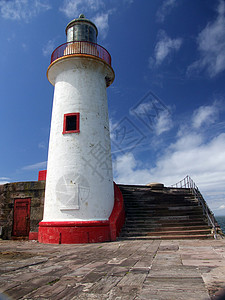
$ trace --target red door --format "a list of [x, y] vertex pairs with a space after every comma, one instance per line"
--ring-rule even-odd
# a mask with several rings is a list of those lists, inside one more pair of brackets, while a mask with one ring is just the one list
[[30, 227], [30, 198], [25, 198], [27, 199], [15, 199], [14, 206], [14, 213], [13, 232], [13, 236], [17, 236], [18, 237], [23, 236], [27, 236], [29, 235]]

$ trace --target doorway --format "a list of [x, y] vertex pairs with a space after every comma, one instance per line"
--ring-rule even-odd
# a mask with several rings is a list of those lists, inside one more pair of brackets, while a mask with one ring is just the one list
[[13, 236], [18, 237], [24, 237], [29, 235], [30, 227], [30, 203], [31, 199], [30, 198], [26, 198], [24, 199], [15, 199], [14, 205], [14, 209], [13, 228]]

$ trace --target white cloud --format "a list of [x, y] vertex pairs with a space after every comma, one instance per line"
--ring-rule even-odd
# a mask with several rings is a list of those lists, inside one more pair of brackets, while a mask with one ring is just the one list
[[156, 120], [155, 127], [155, 131], [157, 136], [165, 132], [169, 131], [173, 127], [173, 123], [171, 117], [171, 115], [164, 111], [160, 113]]
[[[161, 182], [168, 186], [177, 182], [183, 178], [188, 174], [193, 178], [213, 210], [217, 210], [224, 203], [225, 195], [225, 157], [224, 153], [225, 145], [225, 132], [210, 135], [209, 129], [199, 131], [201, 125], [208, 119], [211, 114], [205, 114], [201, 112], [211, 110], [209, 105], [206, 110], [204, 106], [196, 110], [186, 123], [180, 128], [178, 128], [178, 132], [175, 137], [175, 141], [168, 146], [161, 154], [159, 154], [154, 166], [148, 167], [138, 160], [132, 153], [128, 153], [118, 156], [114, 164], [115, 180], [117, 183], [132, 184], [145, 184], [151, 182]], [[193, 128], [193, 122], [198, 114], [202, 121]], [[201, 118], [201, 115], [206, 116]], [[212, 108], [215, 107], [213, 103]]]
[[156, 18], [158, 22], [164, 22], [166, 15], [167, 15], [171, 12], [172, 8], [173, 8], [177, 5], [177, 1], [175, 0], [165, 0], [162, 5], [158, 10], [156, 14]]
[[100, 0], [64, 0], [64, 2], [60, 10], [61, 11], [69, 18], [76, 18], [82, 13], [87, 13], [92, 14], [92, 13], [97, 11], [104, 7], [104, 1]]
[[114, 163], [114, 169], [116, 176], [115, 180], [117, 183], [134, 184], [144, 184], [148, 183], [151, 177], [150, 178], [150, 173], [148, 169], [142, 168], [140, 166], [140, 162], [137, 161], [132, 153], [127, 153], [125, 154], [117, 157], [117, 159]]
[[[177, 182], [182, 179], [188, 174], [192, 177], [209, 203], [213, 210], [214, 209], [218, 208], [225, 197], [225, 188], [224, 184], [225, 180], [225, 158], [224, 154], [225, 144], [225, 133], [223, 133], [206, 143], [192, 143], [188, 148], [180, 147], [180, 140], [177, 141], [177, 147], [169, 147], [162, 156], [160, 156], [156, 162], [156, 166], [151, 168], [147, 168], [136, 159], [132, 153], [129, 153], [119, 156], [114, 163], [115, 179], [116, 183], [133, 184], [146, 184], [150, 182], [160, 182], [168, 186]], [[191, 139], [190, 137], [184, 136], [183, 139]]]
[[108, 20], [110, 12], [108, 10], [108, 12], [100, 14], [97, 15], [93, 20], [98, 29], [99, 33], [103, 39], [106, 38], [108, 31], [109, 27]]
[[42, 170], [47, 168], [47, 162], [45, 161], [43, 162], [41, 162], [34, 164], [26, 166], [23, 167], [22, 170], [28, 170], [26, 171], [33, 170]]
[[164, 60], [172, 53], [179, 50], [182, 44], [182, 39], [180, 38], [172, 39], [167, 35], [165, 31], [161, 30], [163, 31], [160, 31], [158, 41], [155, 47], [154, 52], [154, 58], [152, 57], [149, 58], [149, 67], [152, 67], [161, 65]]
[[[78, 18], [81, 13], [84, 13], [86, 18], [90, 19], [95, 23], [97, 27], [99, 32], [99, 36], [104, 39], [107, 35], [109, 27], [109, 17], [112, 13], [116, 12], [118, 7], [119, 7], [118, 3], [113, 3], [113, 8], [109, 8], [109, 4], [106, 10], [106, 5], [105, 1], [101, 0], [64, 0], [63, 5], [61, 6], [59, 10], [65, 14], [68, 18]], [[123, 5], [128, 5], [132, 4], [132, 0], [125, 0], [127, 1], [123, 1]]]
[[148, 93], [141, 102], [133, 108], [131, 108], [129, 112], [131, 116], [137, 117], [141, 122], [145, 124], [145, 126], [158, 136], [163, 133], [170, 130], [173, 126], [173, 123], [171, 117], [171, 108], [170, 108], [163, 103], [157, 96], [150, 91]]
[[74, 16], [78, 17], [81, 13], [86, 13], [91, 16], [87, 16], [87, 18], [93, 17], [92, 18], [93, 22], [95, 23], [98, 29], [99, 33], [100, 36], [104, 39], [107, 35], [109, 26], [108, 23], [108, 19], [111, 12], [112, 14], [112, 10], [105, 11], [104, 8], [104, 1], [100, 0], [66, 0], [63, 5], [60, 9], [66, 16], [70, 18], [74, 18]]
[[9, 183], [9, 181], [0, 181], [0, 185], [3, 185]]
[[213, 124], [216, 120], [218, 116], [218, 107], [216, 103], [215, 103], [211, 106], [202, 106], [198, 108], [198, 109], [194, 111], [192, 120], [192, 124], [195, 129], [200, 128], [204, 123], [204, 125], [208, 125]]
[[9, 183], [10, 178], [6, 177], [0, 177], [0, 185], [2, 185], [8, 183]]
[[55, 48], [55, 40], [49, 40], [46, 45], [42, 48], [42, 52], [44, 56], [50, 56]]
[[[213, 138], [208, 142], [205, 143], [205, 139], [203, 138], [201, 134], [195, 134], [192, 138], [192, 134], [189, 133], [178, 139], [176, 143], [171, 145], [168, 150], [157, 162], [154, 171], [155, 174], [159, 174], [165, 176], [169, 178], [172, 170], [174, 174], [179, 174], [181, 178], [185, 173], [190, 174], [199, 178], [204, 174], [202, 173], [208, 173], [209, 178], [213, 179], [212, 174], [216, 172], [222, 174], [225, 170], [225, 157], [223, 153], [223, 149], [225, 149], [225, 133], [219, 135]], [[218, 178], [218, 180], [221, 181], [222, 177]]]
[[5, 19], [16, 20], [21, 20], [28, 21], [43, 11], [49, 10], [51, 7], [47, 2], [49, 1], [35, 0], [31, 1], [25, 0], [11, 0], [13, 1], [0, 0], [0, 12], [1, 16]]
[[220, 0], [217, 10], [217, 17], [215, 21], [209, 22], [205, 28], [200, 32], [197, 39], [198, 49], [200, 56], [200, 58], [194, 62], [189, 66], [187, 70], [187, 74], [190, 75], [195, 72], [198, 73], [203, 70], [205, 70], [211, 78], [215, 76], [225, 70], [225, 29], [224, 31], [225, 25], [225, 2], [222, 0]]

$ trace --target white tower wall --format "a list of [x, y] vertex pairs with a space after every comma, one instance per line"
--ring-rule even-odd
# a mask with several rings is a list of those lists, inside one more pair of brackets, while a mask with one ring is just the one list
[[[114, 78], [113, 70], [105, 63], [101, 59], [88, 57], [84, 56], [76, 56], [64, 57], [51, 64], [48, 71], [48, 80], [55, 85], [49, 148], [44, 213], [43, 221], [47, 222], [56, 221], [74, 221], [107, 220], [111, 214], [114, 204], [113, 183], [108, 114], [106, 87], [106, 82], [105, 77]], [[80, 113], [80, 132], [63, 134], [63, 126], [64, 114]]]

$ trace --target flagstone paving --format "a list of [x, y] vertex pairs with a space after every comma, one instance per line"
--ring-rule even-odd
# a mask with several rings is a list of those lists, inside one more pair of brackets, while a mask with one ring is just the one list
[[0, 299], [52, 299], [56, 300], [61, 299], [104, 299], [122, 300], [139, 299], [164, 299], [168, 300], [185, 299], [219, 299], [219, 294], [225, 293], [225, 239], [219, 240], [123, 240], [107, 243], [71, 245], [52, 245], [40, 244], [34, 241], [0, 241]]

